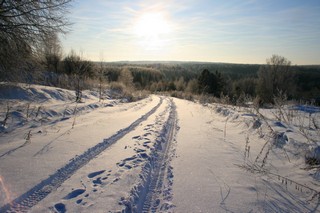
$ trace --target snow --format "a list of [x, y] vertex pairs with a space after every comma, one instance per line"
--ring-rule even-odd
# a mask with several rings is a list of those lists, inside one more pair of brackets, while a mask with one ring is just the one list
[[[314, 107], [286, 106], [283, 111], [289, 115], [283, 120], [279, 120], [279, 109], [261, 109], [257, 111], [251, 108], [236, 107], [219, 104], [205, 104], [155, 95], [139, 101], [130, 103], [121, 100], [109, 98], [111, 91], [105, 91], [104, 100], [99, 102], [98, 93], [93, 91], [83, 91], [82, 103], [75, 103], [75, 92], [68, 90], [46, 86], [0, 83], [0, 90], [0, 171], [0, 212], [204, 212], [318, 212], [320, 184], [320, 174], [318, 165], [306, 164], [306, 156], [318, 158], [320, 132], [317, 126], [320, 120], [319, 109]], [[7, 114], [9, 119], [3, 122]]]

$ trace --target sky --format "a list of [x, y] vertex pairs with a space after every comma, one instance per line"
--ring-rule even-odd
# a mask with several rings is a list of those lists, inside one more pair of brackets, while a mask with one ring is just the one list
[[74, 0], [70, 8], [70, 12], [67, 16], [72, 24], [70, 32], [60, 38], [65, 54], [73, 50], [82, 54], [84, 58], [95, 61], [190, 61], [262, 64], [274, 54], [284, 56], [294, 64], [320, 64], [320, 0], [314, 0], [183, 0]]

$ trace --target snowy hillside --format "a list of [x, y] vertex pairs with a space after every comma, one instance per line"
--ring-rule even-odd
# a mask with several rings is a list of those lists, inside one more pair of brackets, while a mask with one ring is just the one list
[[82, 103], [76, 103], [74, 91], [35, 85], [9, 85], [2, 82], [0, 91], [0, 212], [318, 212], [320, 199], [320, 108], [305, 106], [284, 106], [278, 109], [255, 109], [216, 104], [204, 104], [162, 96], [154, 95], [142, 100], [130, 103], [124, 100], [112, 99], [106, 91], [104, 100], [99, 102], [98, 92], [84, 91]]

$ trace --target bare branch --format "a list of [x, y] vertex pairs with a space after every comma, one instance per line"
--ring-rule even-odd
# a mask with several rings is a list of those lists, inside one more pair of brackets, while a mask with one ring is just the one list
[[[21, 0], [19, 1], [3, 0], [0, 3], [0, 39], [1, 43], [0, 52], [0, 71], [6, 70], [12, 68], [12, 63], [9, 62], [18, 58], [25, 58], [25, 55], [20, 55], [21, 57], [16, 56], [21, 52], [29, 52], [29, 54], [33, 54], [33, 50], [35, 47], [49, 36], [53, 34], [66, 33], [70, 24], [65, 16], [68, 12], [69, 4], [72, 0]], [[24, 46], [29, 51], [20, 51]]]

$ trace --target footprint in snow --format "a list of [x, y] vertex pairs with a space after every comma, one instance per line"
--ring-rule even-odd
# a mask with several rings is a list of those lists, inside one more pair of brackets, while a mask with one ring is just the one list
[[133, 137], [131, 138], [133, 139], [141, 139], [141, 136], [135, 136]]
[[93, 172], [89, 174], [88, 173], [88, 178], [93, 178], [105, 172], [107, 170], [103, 170], [99, 171]]
[[[131, 156], [133, 157], [126, 158], [122, 160], [120, 164], [123, 166], [126, 165], [128, 165], [127, 162], [135, 162], [138, 158], [138, 156], [136, 155]], [[135, 151], [139, 154], [140, 152], [144, 152], [145, 150], [137, 148], [134, 148], [134, 152]]]
[[[124, 168], [123, 169], [120, 169], [118, 172], [122, 173], [126, 170], [129, 170], [132, 169], [132, 165], [128, 164], [124, 164], [120, 167]], [[126, 169], [124, 170], [122, 170], [124, 169]]]
[[145, 130], [150, 130], [151, 129], [153, 125], [151, 124], [147, 125], [144, 129]]
[[152, 142], [150, 140], [146, 140], [143, 144], [143, 146], [147, 145], [148, 144]]
[[139, 156], [142, 158], [147, 159], [149, 157], [148, 154], [144, 153], [140, 153]]
[[120, 167], [123, 167], [124, 166], [126, 162], [124, 161], [122, 161], [116, 164]]
[[149, 132], [146, 133], [142, 136], [146, 137], [152, 134]]
[[113, 182], [114, 183], [120, 180], [121, 179], [117, 177], [117, 178], [114, 179]]
[[[121, 168], [119, 168], [118, 172], [121, 173], [125, 172], [125, 170], [129, 170], [136, 167], [144, 160], [141, 159], [149, 157], [148, 156], [148, 155], [144, 153], [146, 151], [143, 149], [139, 149], [135, 148], [135, 150], [138, 154], [138, 156], [136, 155], [133, 156], [122, 160], [120, 163], [119, 161], [116, 165]], [[110, 174], [109, 174], [105, 177], [101, 179], [103, 180], [107, 179]]]
[[59, 213], [65, 213], [66, 212], [66, 208], [64, 204], [62, 203], [58, 203], [54, 205], [55, 210]]
[[87, 190], [83, 189], [77, 189], [75, 190], [74, 190], [64, 197], [63, 199], [67, 200], [72, 199], [82, 194]]
[[94, 186], [101, 185], [102, 184], [101, 177], [98, 177], [98, 178], [92, 181], [94, 185]]
[[134, 156], [127, 158], [126, 158], [122, 160], [120, 160], [122, 161], [117, 163], [117, 164], [119, 167], [123, 167], [126, 163], [127, 161], [131, 161], [137, 158], [137, 157], [135, 154]]
[[124, 159], [124, 161], [130, 161], [136, 159], [137, 157], [135, 154], [134, 156], [127, 158]]
[[144, 149], [136, 148], [133, 150], [137, 153], [145, 152], [147, 150]]
[[133, 161], [134, 164], [138, 164], [144, 161], [140, 158], [138, 158]]
[[124, 167], [127, 169], [131, 169], [133, 167], [130, 165], [125, 165]]
[[107, 180], [111, 174], [109, 172], [106, 176], [102, 177], [102, 180]]

